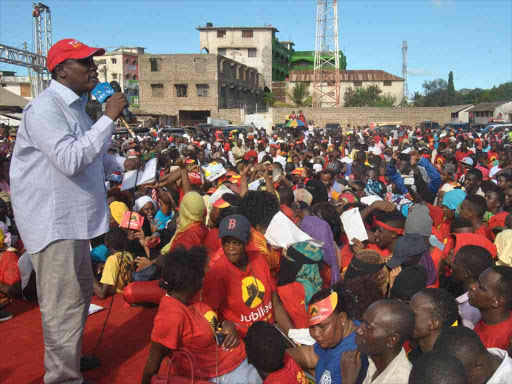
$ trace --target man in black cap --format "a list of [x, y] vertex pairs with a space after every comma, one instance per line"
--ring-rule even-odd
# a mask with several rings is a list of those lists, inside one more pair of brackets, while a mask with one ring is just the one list
[[437, 280], [437, 273], [432, 259], [430, 255], [430, 246], [425, 241], [423, 236], [416, 234], [408, 234], [399, 238], [394, 248], [392, 257], [386, 264], [387, 267], [392, 270], [401, 267], [402, 269], [411, 265], [420, 264], [427, 270], [428, 275], [427, 286], [435, 284]]
[[419, 292], [427, 286], [427, 271], [422, 265], [416, 264], [402, 270], [396, 277], [390, 291], [390, 297], [396, 299], [400, 300], [406, 303], [409, 303], [414, 295]]

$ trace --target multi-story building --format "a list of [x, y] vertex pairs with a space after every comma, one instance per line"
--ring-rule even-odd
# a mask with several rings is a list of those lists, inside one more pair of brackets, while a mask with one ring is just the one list
[[132, 106], [137, 106], [139, 93], [138, 74], [138, 56], [144, 54], [144, 48], [140, 47], [121, 47], [112, 51], [106, 52], [105, 55], [95, 57], [94, 61], [98, 64], [99, 80], [105, 82], [117, 81], [120, 85], [122, 90], [127, 96], [129, 101]]
[[206, 26], [197, 28], [200, 32], [200, 50], [208, 53], [221, 55], [241, 63], [257, 69], [263, 76], [265, 85], [269, 90], [272, 86], [272, 81], [282, 81], [288, 76], [290, 69], [290, 62], [292, 50], [290, 45], [282, 45], [276, 37], [277, 29], [271, 25], [260, 27], [214, 27], [212, 23], [207, 23]]
[[168, 55], [147, 55], [139, 56], [140, 109], [149, 114], [153, 113], [168, 116], [166, 123], [173, 125], [190, 125], [200, 122], [206, 121], [208, 117], [219, 118], [224, 117], [221, 110], [238, 108], [248, 105], [262, 104], [263, 86], [263, 78], [254, 67], [250, 67], [227, 57], [214, 54], [170, 54]]
[[28, 76], [16, 76], [16, 72], [10, 71], [0, 71], [0, 86], [5, 89], [11, 92], [28, 100], [32, 99], [31, 89], [31, 85], [30, 80]]

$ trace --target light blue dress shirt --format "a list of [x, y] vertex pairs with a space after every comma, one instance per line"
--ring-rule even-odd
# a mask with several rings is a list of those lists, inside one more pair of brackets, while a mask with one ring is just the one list
[[25, 107], [18, 132], [10, 168], [11, 196], [15, 218], [20, 235], [28, 252], [37, 253], [56, 240], [84, 240], [91, 239], [105, 233], [109, 227], [109, 210], [107, 205], [104, 181], [104, 167], [109, 172], [124, 171], [123, 158], [105, 154], [110, 147], [114, 128], [113, 120], [104, 115], [94, 124], [85, 111], [86, 95], [80, 97], [70, 89], [55, 81], [51, 81], [49, 88], [40, 94]]

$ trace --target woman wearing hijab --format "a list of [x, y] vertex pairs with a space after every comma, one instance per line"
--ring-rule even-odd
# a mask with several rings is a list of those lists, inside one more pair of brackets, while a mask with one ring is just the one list
[[324, 287], [327, 282], [330, 287], [340, 280], [340, 270], [336, 251], [336, 247], [333, 236], [332, 230], [327, 222], [315, 216], [305, 216], [302, 221], [299, 228], [314, 239], [322, 242], [323, 244], [322, 251], [323, 249], [323, 260], [330, 268], [330, 275], [326, 277], [324, 276], [328, 281], [324, 281]]
[[[196, 192], [188, 192], [183, 198], [180, 205], [178, 220], [178, 227], [169, 243], [162, 248], [159, 255], [156, 259], [151, 260], [146, 257], [137, 257], [135, 261], [138, 267], [138, 271], [146, 268], [152, 264], [162, 267], [165, 261], [165, 255], [180, 247], [187, 247], [202, 246], [208, 234], [208, 229], [204, 223], [206, 211], [203, 198]], [[160, 300], [166, 293], [159, 287], [157, 279], [152, 281], [134, 282], [125, 287], [123, 294], [126, 301], [131, 304], [140, 303], [153, 303], [158, 304]]]
[[278, 278], [278, 285], [277, 292], [282, 302], [284, 307], [291, 319], [295, 328], [305, 328], [309, 327], [308, 304], [313, 295], [321, 289], [322, 285], [322, 280], [319, 270], [319, 264], [322, 260], [323, 256], [323, 252], [321, 248], [314, 244], [309, 242], [299, 242], [288, 247], [285, 254], [282, 258]]

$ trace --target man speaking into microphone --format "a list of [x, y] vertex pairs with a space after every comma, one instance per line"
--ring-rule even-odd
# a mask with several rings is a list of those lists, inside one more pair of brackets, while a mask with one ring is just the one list
[[74, 39], [64, 39], [53, 45], [48, 53], [47, 66], [52, 75], [50, 86], [25, 107], [14, 150], [10, 170], [12, 204], [20, 235], [34, 265], [45, 346], [45, 384], [63, 383], [76, 384], [84, 383], [80, 370], [82, 335], [93, 290], [93, 284], [89, 240], [107, 232], [109, 227], [109, 214], [104, 183], [104, 171], [124, 170], [124, 159], [106, 154], [111, 144], [115, 121], [127, 105], [126, 97], [119, 92], [107, 99], [105, 113], [94, 125], [85, 111], [87, 95], [98, 83], [97, 67], [92, 58], [106, 53], [104, 49], [90, 47]]

